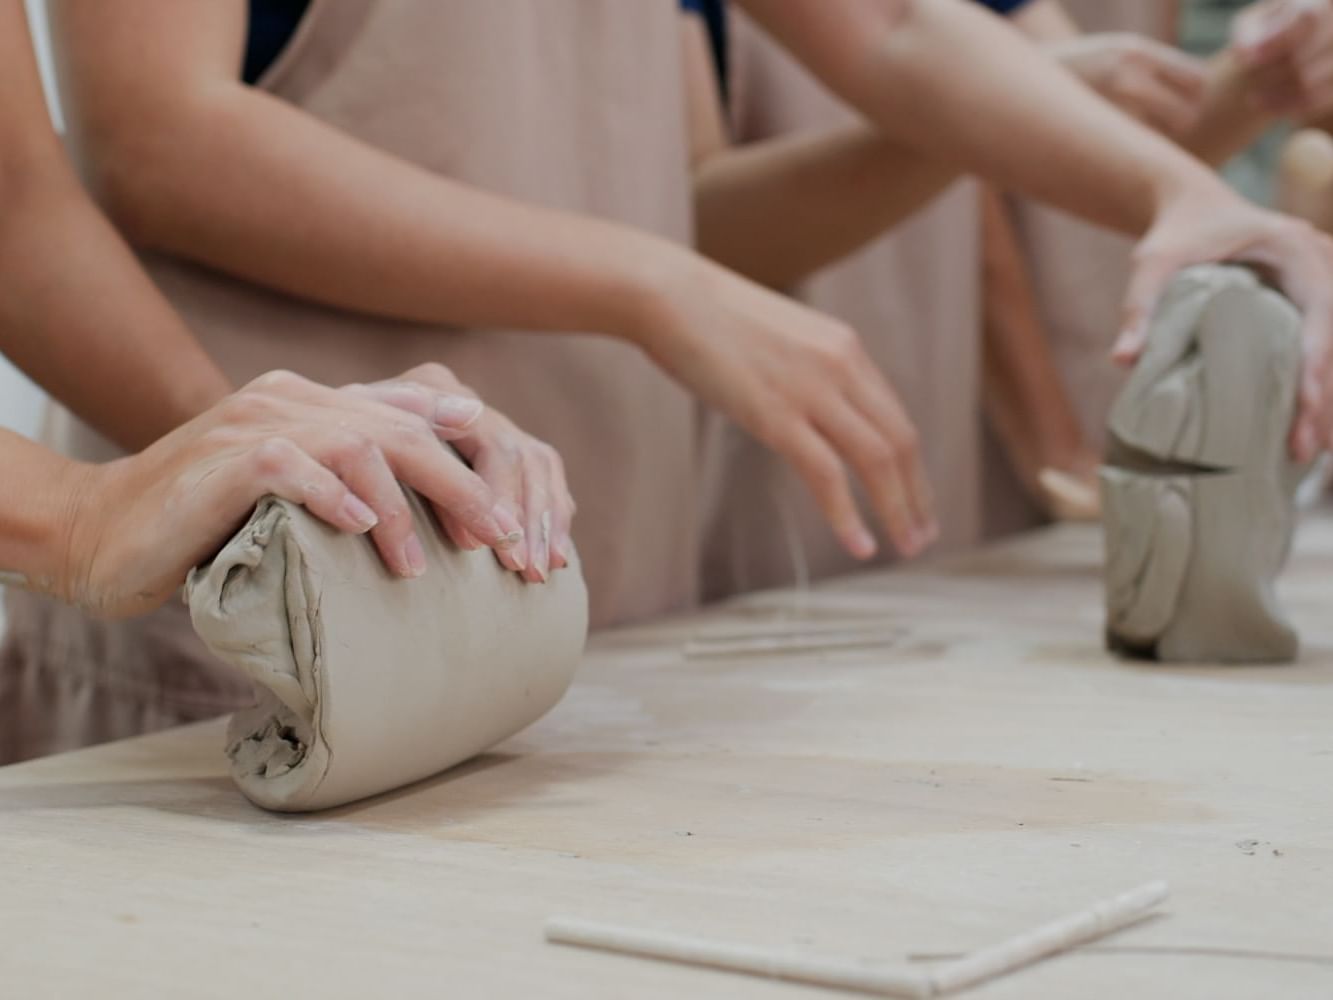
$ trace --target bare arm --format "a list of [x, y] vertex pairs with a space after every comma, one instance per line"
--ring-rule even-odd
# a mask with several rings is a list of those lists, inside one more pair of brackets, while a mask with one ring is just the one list
[[721, 99], [703, 25], [694, 17], [684, 17], [685, 64], [691, 125], [697, 243], [704, 254], [753, 279], [774, 288], [786, 288], [873, 240], [933, 198], [957, 175], [955, 171], [887, 140], [872, 126], [856, 125], [819, 132], [797, 134], [735, 147], [730, 146], [721, 109]]
[[452, 181], [386, 154], [237, 79], [248, 20], [244, 0], [182, 5], [171, 0], [133, 0], [113, 6], [60, 1], [51, 10], [71, 133], [105, 208], [136, 244], [192, 259], [245, 279], [325, 304], [401, 319], [475, 326], [625, 333], [638, 321], [639, 296], [661, 241], [608, 224], [520, 203]]
[[902, 552], [917, 553], [936, 530], [914, 431], [851, 330], [747, 281], [682, 247], [626, 227], [498, 197], [397, 159], [235, 79], [246, 26], [245, 0], [182, 4], [172, 0], [126, 0], [113, 6], [61, 0], [51, 5], [72, 132], [104, 204], [135, 241], [307, 299], [389, 317], [481, 327], [516, 327], [538, 331], [601, 331], [638, 345], [666, 372], [789, 460], [807, 482], [846, 548], [861, 557], [877, 548], [850, 490], [849, 474], [865, 479], [881, 522]]
[[139, 268], [127, 247], [91, 205], [68, 165], [48, 119], [20, 0], [0, 0], [0, 350], [39, 384], [107, 436], [128, 449], [140, 448], [220, 399], [231, 387]]
[[[1015, 13], [1013, 20], [1023, 33], [1040, 44], [1096, 89], [1119, 106], [1162, 131], [1204, 162], [1217, 166], [1245, 148], [1277, 120], [1277, 115], [1258, 104], [1252, 82], [1231, 51], [1224, 51], [1202, 65], [1155, 39], [1123, 33], [1083, 34], [1058, 0], [1035, 0]], [[1177, 11], [1165, 15], [1173, 24], [1178, 15]], [[1174, 31], [1161, 37], [1174, 38]]]
[[1221, 186], [1172, 144], [1100, 100], [1057, 63], [1038, 57], [1029, 43], [1002, 20], [964, 0], [828, 0], [818, 3], [791, 3], [780, 0], [740, 0], [750, 13], [836, 92], [870, 118], [890, 138], [947, 162], [958, 163], [1007, 189], [1024, 193], [1108, 226], [1131, 232], [1146, 232], [1158, 207], [1182, 189], [1210, 190]]
[[909, 147], [976, 172], [1005, 189], [1027, 194], [1096, 222], [1142, 236], [1125, 302], [1123, 328], [1113, 356], [1129, 365], [1141, 354], [1149, 319], [1168, 284], [1181, 268], [1208, 261], [1240, 260], [1262, 264], [1304, 313], [1306, 364], [1300, 407], [1290, 435], [1293, 454], [1306, 461], [1333, 439], [1333, 242], [1309, 225], [1247, 204], [1188, 153], [1097, 97], [998, 19], [962, 0], [826, 0], [798, 3], [787, 0], [738, 0], [833, 89], [891, 137]]

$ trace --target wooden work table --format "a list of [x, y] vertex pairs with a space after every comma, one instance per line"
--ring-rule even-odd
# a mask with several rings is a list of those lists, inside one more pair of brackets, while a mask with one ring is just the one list
[[[1169, 668], [1121, 663], [1102, 653], [1098, 533], [1066, 527], [914, 571], [869, 574], [802, 594], [768, 593], [705, 614], [599, 636], [571, 693], [550, 717], [496, 751], [443, 777], [356, 806], [306, 818], [266, 815], [245, 802], [227, 780], [219, 722], [0, 769], [0, 997], [183, 997], [802, 997], [840, 994], [544, 944], [542, 922], [556, 913], [835, 956], [903, 958], [977, 948], [1156, 877], [1169, 880], [1174, 894], [1161, 915], [1100, 944], [1041, 964], [969, 994], [984, 998], [1333, 997], [1333, 518], [1319, 517], [1304, 526], [1282, 593], [1306, 640], [1299, 665], [1249, 669]], [[901, 629], [891, 646], [836, 652], [709, 659], [685, 656], [685, 642], [701, 634], [767, 629], [771, 616], [799, 606], [808, 619]]]

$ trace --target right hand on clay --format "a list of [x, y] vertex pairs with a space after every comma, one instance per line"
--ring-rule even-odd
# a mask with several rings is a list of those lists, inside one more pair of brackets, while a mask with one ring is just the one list
[[475, 538], [500, 552], [523, 542], [523, 528], [480, 477], [438, 440], [466, 435], [482, 416], [483, 406], [474, 398], [421, 387], [422, 397], [434, 400], [431, 419], [350, 390], [326, 388], [288, 372], [266, 374], [140, 453], [103, 465], [75, 465], [68, 493], [74, 506], [63, 579], [56, 582], [57, 596], [109, 617], [143, 613], [164, 602], [181, 584], [190, 568], [212, 555], [235, 532], [261, 497], [271, 494], [302, 505], [335, 528], [354, 534], [370, 534], [389, 570], [403, 577], [417, 577], [426, 571], [424, 552], [399, 482], [413, 488], [450, 515]]
[[668, 373], [791, 463], [812, 492], [845, 549], [858, 559], [869, 559], [878, 547], [854, 499], [848, 472], [849, 465], [864, 485], [878, 517], [900, 554], [916, 556], [939, 535], [931, 495], [920, 457], [917, 432], [890, 385], [867, 354], [855, 332], [846, 325], [714, 265], [696, 259], [662, 299], [644, 349]]
[[1091, 34], [1051, 44], [1048, 51], [1092, 88], [1123, 110], [1159, 131], [1178, 139], [1187, 135], [1197, 123], [1202, 111], [1207, 77], [1205, 63], [1170, 46], [1143, 36], [1125, 32]]
[[[570, 528], [576, 505], [569, 490], [562, 459], [554, 448], [521, 430], [510, 420], [493, 408], [486, 408], [475, 422], [461, 432], [455, 427], [445, 427], [442, 435], [494, 492], [498, 504], [506, 508], [524, 527], [526, 539], [513, 547], [498, 549], [496, 555], [505, 567], [521, 573], [528, 582], [546, 582], [550, 571], [568, 566], [573, 550]], [[441, 363], [425, 363], [410, 370], [398, 379], [347, 388], [429, 418], [441, 393], [447, 397], [476, 398], [476, 394]], [[445, 506], [436, 505], [436, 513], [444, 530], [461, 549], [476, 549], [483, 546]]]

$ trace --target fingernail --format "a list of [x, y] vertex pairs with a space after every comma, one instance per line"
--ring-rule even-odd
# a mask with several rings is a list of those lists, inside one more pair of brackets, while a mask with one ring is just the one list
[[1141, 352], [1143, 342], [1137, 331], [1125, 331], [1116, 341], [1111, 352], [1111, 357], [1114, 362], [1123, 366], [1130, 366], [1136, 363]]
[[569, 552], [565, 538], [557, 538], [552, 541], [551, 545], [552, 565], [558, 568], [563, 568], [568, 566], [570, 561]]
[[855, 530], [850, 539], [850, 546], [852, 554], [857, 558], [864, 560], [873, 557], [877, 550], [877, 544], [873, 536], [865, 528]]
[[436, 426], [454, 429], [463, 429], [469, 427], [479, 419], [484, 410], [484, 406], [479, 400], [464, 396], [446, 396], [438, 401], [434, 415], [434, 422]]
[[550, 571], [551, 533], [552, 518], [549, 510], [541, 515], [539, 537], [536, 542], [534, 557], [535, 562], [534, 569], [540, 577], [542, 582], [546, 582]]
[[403, 560], [405, 567], [403, 575], [409, 578], [418, 578], [424, 575], [427, 569], [425, 553], [418, 535], [412, 534], [408, 538], [403, 547]]
[[342, 512], [350, 523], [354, 525], [359, 532], [367, 532], [378, 524], [378, 517], [372, 509], [355, 495], [349, 493], [342, 502]]
[[524, 531], [517, 519], [506, 504], [502, 502], [496, 504], [490, 512], [501, 534], [496, 543], [496, 547], [505, 548], [517, 546], [524, 539]]
[[1304, 463], [1312, 460], [1317, 449], [1316, 436], [1313, 430], [1308, 425], [1301, 428], [1298, 435], [1297, 460]]

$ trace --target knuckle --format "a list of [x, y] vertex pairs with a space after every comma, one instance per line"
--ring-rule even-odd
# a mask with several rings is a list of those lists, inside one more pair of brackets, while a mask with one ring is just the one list
[[270, 400], [252, 387], [247, 387], [225, 398], [218, 406], [218, 413], [224, 423], [231, 426], [255, 424], [270, 415], [274, 408]]
[[809, 458], [805, 463], [806, 475], [812, 484], [822, 495], [827, 496], [841, 490], [843, 483], [843, 474], [839, 463], [831, 457], [820, 456]]
[[458, 380], [451, 369], [441, 363], [434, 361], [428, 361], [415, 366], [401, 376], [404, 380], [418, 382], [426, 386], [437, 388], [444, 385], [451, 386], [459, 385]]
[[272, 479], [281, 475], [289, 468], [300, 453], [300, 449], [289, 439], [282, 437], [271, 437], [257, 444], [250, 454], [252, 468], [261, 478]]
[[859, 339], [852, 328], [840, 325], [833, 325], [826, 335], [821, 338], [819, 345], [819, 359], [826, 371], [838, 376], [844, 377], [857, 369], [859, 361], [860, 349]]
[[352, 429], [345, 429], [340, 432], [337, 448], [338, 455], [345, 459], [355, 461], [364, 461], [373, 457], [378, 451], [376, 444], [370, 436], [361, 431]]
[[438, 440], [432, 427], [424, 417], [404, 411], [398, 411], [392, 418], [390, 429], [394, 437], [419, 446], [435, 445]]
[[866, 448], [864, 455], [864, 461], [868, 468], [878, 476], [885, 476], [891, 474], [896, 470], [898, 462], [898, 452], [893, 444], [883, 439], [878, 439]]
[[283, 369], [277, 369], [258, 376], [249, 385], [259, 391], [286, 394], [298, 392], [309, 386], [309, 381], [292, 371]]

